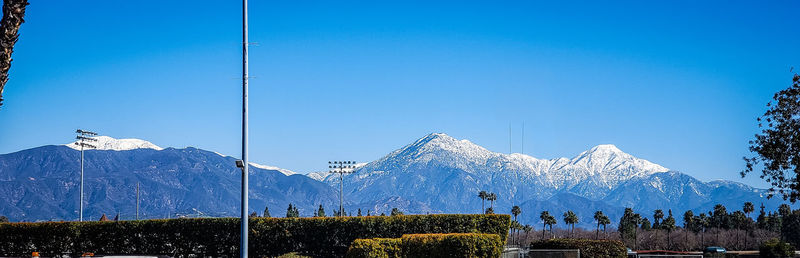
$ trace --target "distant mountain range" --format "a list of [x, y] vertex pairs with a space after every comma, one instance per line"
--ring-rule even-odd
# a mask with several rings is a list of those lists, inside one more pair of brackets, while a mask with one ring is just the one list
[[[477, 193], [482, 190], [496, 193], [499, 199], [494, 204], [496, 213], [508, 213], [513, 204], [522, 207], [520, 221], [537, 226], [539, 211], [548, 210], [556, 216], [573, 209], [580, 217], [579, 226], [591, 226], [593, 211], [602, 210], [616, 222], [625, 207], [633, 207], [636, 211], [649, 216], [654, 209], [672, 209], [679, 217], [684, 210], [708, 211], [717, 203], [725, 204], [730, 210], [739, 209], [746, 200], [773, 210], [782, 203], [780, 199], [766, 200], [767, 191], [731, 181], [702, 182], [688, 175], [674, 171], [623, 152], [613, 145], [598, 145], [574, 157], [545, 160], [522, 154], [505, 154], [492, 152], [466, 140], [459, 140], [445, 134], [435, 133], [426, 136], [375, 161], [359, 165], [352, 173], [344, 176], [345, 208], [354, 214], [357, 209], [374, 214], [387, 213], [396, 206], [407, 213], [479, 213], [482, 205]], [[132, 218], [135, 208], [135, 185], [141, 183], [141, 215], [146, 218], [173, 216], [237, 216], [239, 207], [240, 170], [234, 164], [235, 158], [195, 148], [162, 148], [143, 140], [98, 137], [100, 149], [85, 151], [87, 206], [84, 211], [87, 219], [97, 219], [101, 213], [112, 214], [120, 212], [126, 220]], [[0, 214], [15, 220], [73, 220], [77, 218], [78, 197], [79, 153], [73, 145], [59, 146], [51, 145], [0, 155]], [[331, 214], [338, 205], [339, 176], [321, 172], [303, 175], [287, 170], [253, 163], [250, 180], [250, 210], [260, 212], [268, 205], [273, 216], [284, 216], [289, 202], [299, 207], [302, 216], [310, 216], [321, 203]]]

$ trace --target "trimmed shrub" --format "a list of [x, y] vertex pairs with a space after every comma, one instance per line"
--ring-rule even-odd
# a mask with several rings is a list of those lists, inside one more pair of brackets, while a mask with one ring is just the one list
[[582, 257], [613, 258], [623, 258], [627, 257], [627, 250], [625, 246], [622, 242], [614, 240], [601, 240], [579, 239], [549, 239], [551, 240], [538, 241], [530, 244], [530, 249], [579, 249]]
[[402, 236], [402, 253], [404, 257], [490, 257], [494, 258], [499, 257], [502, 253], [504, 241], [497, 234], [467, 233], [453, 233], [449, 234], [410, 234]]
[[777, 239], [773, 238], [773, 239], [767, 241], [760, 245], [759, 249], [760, 257], [774, 258], [783, 257], [793, 257], [795, 252], [794, 248], [791, 244], [781, 241]]
[[[25, 256], [35, 251], [44, 256], [90, 252], [98, 255], [111, 254], [152, 254], [156, 255], [233, 257], [238, 255], [239, 233], [239, 218], [200, 218], [195, 219], [144, 220], [138, 221], [16, 223], [0, 223], [0, 256]], [[352, 242], [360, 238], [400, 238], [403, 234], [424, 233], [489, 233], [501, 235], [503, 240], [508, 233], [510, 215], [448, 215], [421, 215], [353, 217], [299, 218], [251, 218], [249, 232], [250, 253], [254, 256], [277, 256], [287, 253], [296, 252], [318, 256], [344, 256]]]
[[346, 256], [348, 258], [401, 258], [401, 239], [397, 238], [376, 238], [372, 239], [357, 239], [351, 244]]

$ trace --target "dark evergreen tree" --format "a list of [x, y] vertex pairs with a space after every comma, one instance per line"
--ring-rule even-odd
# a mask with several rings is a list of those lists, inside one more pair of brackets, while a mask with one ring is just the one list
[[299, 212], [296, 206], [294, 206], [290, 203], [288, 208], [287, 209], [286, 217], [289, 218], [298, 218], [299, 216]]
[[762, 202], [760, 208], [760, 212], [758, 218], [757, 216], [756, 224], [758, 229], [768, 230], [768, 226], [767, 215], [765, 211], [765, 207]]
[[649, 231], [653, 228], [652, 227], [651, 223], [647, 217], [643, 217], [645, 218], [642, 218], [640, 228], [644, 231]]
[[394, 216], [403, 215], [405, 214], [397, 208], [393, 208], [390, 213], [390, 216]]
[[5, 223], [9, 222], [9, 219], [5, 216], [0, 216], [0, 223]]
[[357, 212], [357, 216], [360, 217], [362, 216], [362, 213], [360, 208], [358, 208]]
[[792, 210], [791, 211], [791, 207], [787, 204], [781, 204], [778, 209], [778, 213], [779, 213], [781, 217], [784, 217], [790, 214]]
[[634, 213], [631, 208], [625, 208], [624, 214], [620, 219], [618, 227], [618, 231], [622, 240], [624, 241], [629, 240], [633, 240], [634, 244], [634, 249], [637, 249], [637, 230], [642, 221], [642, 217], [638, 214]]
[[271, 217], [268, 206], [265, 206], [265, 211], [264, 209], [263, 217]]
[[744, 157], [747, 166], [741, 173], [742, 177], [754, 170], [757, 164], [762, 164], [761, 177], [771, 184], [770, 198], [776, 190], [785, 199], [795, 202], [800, 198], [800, 134], [796, 133], [800, 131], [800, 75], [795, 74], [790, 87], [774, 94], [773, 99], [767, 104], [768, 110], [758, 119], [758, 125], [761, 130], [750, 143], [749, 150], [756, 155], [750, 158]]
[[316, 217], [326, 217], [326, 214], [323, 206], [320, 204], [317, 211], [316, 212]]
[[676, 230], [676, 221], [674, 217], [673, 216], [671, 209], [668, 210], [668, 215], [666, 219], [664, 219], [661, 225], [661, 229], [663, 229], [667, 231], [667, 245], [668, 249], [671, 249], [671, 244], [672, 246], [671, 239], [671, 233], [675, 228]]
[[800, 210], [796, 210], [782, 217], [781, 234], [783, 238], [794, 246], [800, 246]]

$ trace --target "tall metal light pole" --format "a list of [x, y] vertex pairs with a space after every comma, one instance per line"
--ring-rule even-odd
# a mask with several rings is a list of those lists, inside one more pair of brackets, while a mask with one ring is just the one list
[[356, 167], [355, 168], [356, 161], [329, 161], [329, 169], [331, 169], [328, 173], [336, 173], [340, 174], [340, 207], [339, 216], [344, 216], [343, 207], [343, 175], [346, 174], [353, 173]]
[[137, 182], [136, 191], [136, 220], [139, 220], [139, 214], [140, 196], [140, 184], [141, 183]]
[[77, 129], [76, 132], [77, 136], [76, 137], [77, 141], [74, 143], [80, 147], [81, 156], [80, 163], [80, 200], [79, 217], [79, 221], [83, 221], [84, 192], [84, 148], [97, 148], [88, 142], [95, 142], [98, 140], [90, 137], [97, 136], [97, 133], [85, 130]]
[[242, 96], [243, 98], [242, 107], [242, 165], [241, 163], [242, 177], [241, 215], [241, 232], [240, 257], [244, 258], [248, 257], [248, 173], [248, 44], [248, 1], [243, 0], [242, 19]]

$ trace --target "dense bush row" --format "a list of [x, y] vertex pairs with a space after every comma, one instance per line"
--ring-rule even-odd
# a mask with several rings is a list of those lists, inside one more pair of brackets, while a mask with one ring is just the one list
[[609, 240], [570, 239], [550, 239], [531, 243], [530, 248], [533, 249], [579, 249], [582, 257], [613, 258], [625, 258], [627, 255], [627, 250], [625, 246], [621, 241]]
[[346, 257], [349, 258], [402, 258], [401, 247], [402, 242], [400, 238], [374, 238], [372, 239], [357, 239], [353, 242], [348, 250]]
[[404, 235], [400, 238], [388, 239], [359, 239], [353, 242], [347, 254], [348, 258], [389, 258], [414, 257], [499, 257], [502, 252], [504, 244], [499, 235], [493, 234], [471, 233], [451, 233], [449, 234], [410, 234]]
[[404, 257], [490, 257], [495, 258], [500, 256], [503, 250], [504, 242], [499, 235], [493, 234], [465, 233], [454, 233], [452, 234], [411, 234], [402, 236], [402, 253]]
[[[0, 256], [28, 255], [35, 251], [44, 255], [69, 253], [74, 254], [89, 252], [97, 254], [164, 254], [178, 256], [193, 254], [213, 256], [234, 256], [238, 255], [239, 231], [239, 220], [234, 218], [203, 218], [199, 219], [182, 219], [106, 222], [58, 222], [36, 223], [0, 223]], [[320, 218], [250, 218], [250, 254], [257, 256], [275, 256], [290, 252], [297, 252], [325, 256], [343, 256], [353, 240], [361, 238], [398, 238], [405, 234], [426, 233], [489, 233], [499, 235], [504, 243], [509, 227], [510, 216], [506, 215], [427, 215]]]

